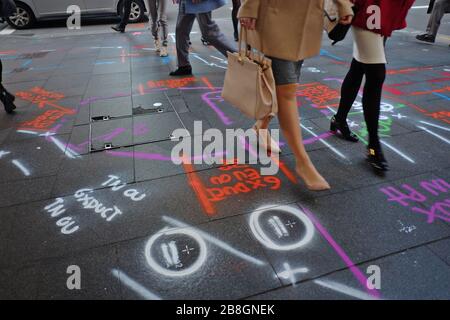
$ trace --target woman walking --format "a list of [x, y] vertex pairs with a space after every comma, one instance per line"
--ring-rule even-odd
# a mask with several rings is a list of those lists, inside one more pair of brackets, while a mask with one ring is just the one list
[[[354, 40], [353, 58], [350, 69], [342, 85], [341, 92], [341, 98], [337, 114], [332, 118], [330, 129], [335, 132], [339, 130], [343, 138], [349, 141], [358, 142], [358, 137], [351, 132], [347, 124], [347, 116], [358, 94], [364, 75], [366, 80], [363, 92], [362, 102], [365, 120], [369, 137], [367, 159], [370, 165], [377, 171], [388, 171], [388, 164], [383, 154], [378, 133], [378, 126], [383, 83], [386, 75], [386, 60], [384, 43], [386, 38], [391, 36], [392, 32], [406, 27], [406, 15], [415, 0], [355, 0], [356, 15], [352, 25]], [[370, 24], [371, 15], [367, 12], [372, 12], [369, 7], [376, 4], [380, 9], [380, 26]]]
[[[278, 114], [279, 121], [282, 132], [295, 156], [296, 162], [296, 171], [310, 190], [317, 191], [330, 189], [328, 182], [321, 176], [312, 163], [303, 144], [296, 98], [297, 83], [299, 79], [301, 67], [304, 59], [317, 55], [320, 51], [323, 26], [323, 0], [244, 0], [238, 14], [242, 26], [248, 30], [248, 44], [272, 59], [272, 67], [274, 75], [279, 109]], [[351, 1], [345, 0], [335, 0], [341, 17], [340, 22], [344, 24], [350, 24], [353, 14]], [[258, 121], [255, 126], [256, 130], [268, 128], [268, 121]]]
[[[151, 30], [154, 41], [155, 48], [157, 53], [162, 57], [168, 57], [168, 27], [166, 10], [167, 0], [149, 0], [149, 5], [151, 20]], [[159, 36], [161, 32], [161, 37]]]

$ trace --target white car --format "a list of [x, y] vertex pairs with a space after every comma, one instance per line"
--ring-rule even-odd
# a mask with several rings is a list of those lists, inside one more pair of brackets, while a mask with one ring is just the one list
[[[120, 14], [121, 2], [124, 0], [14, 0], [17, 6], [17, 14], [6, 19], [8, 24], [17, 29], [23, 29], [30, 28], [36, 21], [43, 20], [63, 18], [68, 18], [67, 8], [72, 5], [76, 5], [80, 7], [81, 11], [81, 16], [85, 17], [108, 14]], [[145, 0], [133, 0], [130, 16], [130, 23], [141, 21], [147, 12]]]

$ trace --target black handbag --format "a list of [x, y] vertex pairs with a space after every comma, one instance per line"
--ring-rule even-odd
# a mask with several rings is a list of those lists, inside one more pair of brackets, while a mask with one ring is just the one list
[[16, 12], [17, 8], [15, 2], [12, 0], [0, 0], [0, 18], [7, 18], [14, 15]]
[[[338, 22], [338, 18], [336, 17], [331, 17], [328, 12], [324, 10], [325, 17], [329, 22], [329, 26], [333, 26], [327, 30], [326, 30], [328, 34], [329, 39], [333, 41], [331, 45], [335, 45], [338, 42], [344, 40], [351, 26], [351, 24], [347, 25], [344, 25]], [[355, 7], [353, 7], [353, 11], [356, 16], [356, 11]]]

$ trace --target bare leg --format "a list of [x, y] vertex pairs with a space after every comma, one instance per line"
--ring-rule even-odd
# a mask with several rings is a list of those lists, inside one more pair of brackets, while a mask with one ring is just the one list
[[304, 147], [300, 125], [299, 120], [300, 122], [296, 99], [296, 84], [280, 85], [276, 87], [277, 91], [278, 105], [279, 109], [278, 116], [280, 125], [282, 132], [295, 156], [296, 160], [296, 171], [303, 180], [308, 188], [309, 190], [318, 191], [330, 189], [330, 187], [326, 180], [321, 176], [312, 163]]

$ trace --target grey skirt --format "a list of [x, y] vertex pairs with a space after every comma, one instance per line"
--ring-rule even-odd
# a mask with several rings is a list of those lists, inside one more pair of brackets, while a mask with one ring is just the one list
[[272, 61], [272, 67], [275, 80], [275, 84], [277, 85], [298, 84], [301, 73], [301, 68], [304, 60], [296, 61], [292, 61], [284, 60], [276, 58], [269, 57]]

